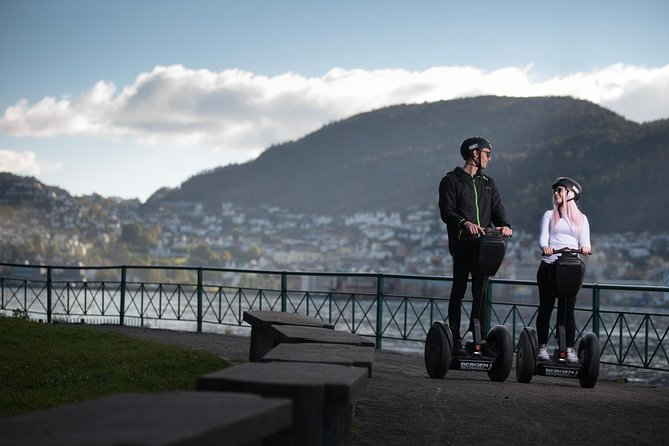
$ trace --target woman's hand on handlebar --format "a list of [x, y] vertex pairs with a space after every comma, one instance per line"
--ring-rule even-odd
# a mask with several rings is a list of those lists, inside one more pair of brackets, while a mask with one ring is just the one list
[[557, 249], [552, 248], [545, 245], [542, 249], [542, 256], [550, 256], [554, 254], [570, 253], [586, 255], [591, 255], [591, 247], [587, 246], [582, 247], [577, 249], [565, 247]]

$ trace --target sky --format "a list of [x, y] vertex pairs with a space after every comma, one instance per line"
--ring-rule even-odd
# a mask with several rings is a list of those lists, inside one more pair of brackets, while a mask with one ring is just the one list
[[490, 94], [519, 97], [559, 95], [589, 100], [638, 123], [669, 118], [669, 2], [665, 0], [461, 1], [337, 0], [262, 0], [0, 0], [0, 171], [35, 177], [47, 185], [60, 187], [75, 195], [97, 194], [145, 200], [161, 187], [176, 187], [194, 175], [220, 166], [250, 161], [271, 146], [299, 138], [337, 120], [390, 105], [429, 102]]

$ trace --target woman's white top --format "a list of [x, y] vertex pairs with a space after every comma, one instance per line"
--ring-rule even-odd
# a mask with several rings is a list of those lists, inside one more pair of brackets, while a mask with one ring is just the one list
[[[548, 246], [554, 249], [554, 250], [567, 247], [573, 249], [578, 249], [585, 246], [590, 247], [590, 231], [588, 218], [582, 213], [583, 220], [580, 235], [576, 227], [571, 227], [564, 218], [560, 218], [558, 222], [551, 230], [550, 225], [553, 212], [552, 209], [544, 212], [541, 222], [540, 241], [540, 247]], [[543, 262], [552, 263], [559, 257], [555, 254], [550, 256], [541, 258]]]

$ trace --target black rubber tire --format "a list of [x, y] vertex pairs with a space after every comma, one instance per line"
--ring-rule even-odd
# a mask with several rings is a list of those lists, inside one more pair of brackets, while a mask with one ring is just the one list
[[446, 375], [452, 359], [453, 351], [452, 343], [450, 333], [450, 329], [442, 321], [435, 321], [428, 332], [425, 344], [424, 360], [427, 372], [430, 377], [438, 379], [442, 378]]
[[525, 328], [520, 335], [517, 346], [516, 355], [516, 377], [518, 382], [525, 383], [530, 383], [532, 379], [536, 365], [537, 353], [537, 338], [536, 331], [531, 328]]
[[491, 380], [499, 382], [505, 381], [508, 377], [512, 368], [513, 356], [513, 347], [510, 333], [506, 327], [502, 325], [497, 325], [490, 330], [486, 338], [486, 343], [488, 347], [496, 353], [497, 357], [493, 365], [492, 369], [487, 372]]
[[578, 353], [579, 361], [581, 364], [581, 370], [579, 374], [579, 381], [581, 386], [585, 388], [593, 388], [596, 384], [599, 375], [600, 357], [600, 345], [598, 339], [594, 333], [588, 333], [581, 340], [578, 347]]

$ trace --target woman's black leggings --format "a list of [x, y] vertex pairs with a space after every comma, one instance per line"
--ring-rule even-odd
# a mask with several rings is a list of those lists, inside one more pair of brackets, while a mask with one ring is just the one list
[[541, 261], [537, 273], [537, 279], [539, 291], [539, 307], [536, 324], [538, 340], [539, 344], [546, 344], [549, 336], [550, 321], [556, 298], [558, 302], [557, 324], [564, 323], [566, 335], [566, 347], [574, 347], [576, 329], [575, 322], [574, 311], [577, 295], [569, 296], [558, 296], [556, 282], [555, 265]]

